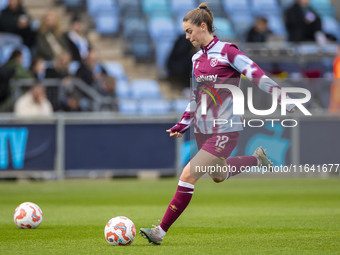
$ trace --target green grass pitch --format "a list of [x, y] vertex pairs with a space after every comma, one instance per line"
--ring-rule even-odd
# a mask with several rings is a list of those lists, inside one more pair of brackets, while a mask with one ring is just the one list
[[[104, 228], [107, 221], [112, 217], [121, 215], [126, 216], [133, 220], [138, 231], [140, 227], [147, 227], [157, 223], [162, 217], [177, 187], [177, 179], [146, 180], [128, 179], [104, 180], [84, 180], [57, 182], [0, 182], [0, 254], [179, 254], [340, 254], [340, 179], [245, 179], [235, 178], [217, 185], [208, 179], [200, 180], [196, 185], [193, 199], [185, 212], [169, 231], [162, 246], [152, 246], [138, 234], [132, 245], [127, 247], [109, 246], [104, 237]], [[34, 230], [22, 230], [17, 228], [13, 221], [13, 212], [17, 205], [25, 201], [36, 202], [43, 210], [44, 216], [41, 226]]]

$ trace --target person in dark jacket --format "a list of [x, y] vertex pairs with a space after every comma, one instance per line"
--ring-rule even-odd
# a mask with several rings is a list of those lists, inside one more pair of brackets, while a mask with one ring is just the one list
[[103, 77], [107, 75], [106, 71], [99, 61], [97, 52], [93, 49], [89, 51], [88, 55], [85, 60], [82, 61], [79, 68], [76, 73], [76, 77], [80, 78], [83, 81], [90, 86], [95, 87], [96, 87], [99, 82], [101, 82]]
[[89, 40], [85, 37], [83, 32], [84, 28], [84, 25], [80, 17], [81, 16], [76, 15], [72, 17], [70, 25], [70, 29], [69, 31], [64, 33], [64, 37], [66, 42], [68, 43], [68, 47], [70, 52], [72, 56], [73, 61], [79, 61], [79, 62], [86, 58], [90, 49], [90, 44]]
[[194, 48], [190, 42], [186, 39], [185, 34], [181, 34], [177, 39], [175, 43], [167, 61], [167, 66], [168, 78], [171, 83], [173, 87], [181, 89], [185, 88], [190, 87], [190, 81], [192, 69], [192, 64], [191, 59], [194, 53]]
[[248, 32], [246, 41], [249, 42], [265, 42], [269, 39], [268, 38], [272, 33], [270, 29], [268, 27], [268, 21], [266, 18], [262, 17], [258, 17], [255, 22], [254, 26]]
[[297, 0], [296, 3], [286, 10], [285, 15], [285, 21], [289, 37], [289, 41], [294, 42], [312, 41], [316, 41], [316, 36], [322, 31], [321, 24], [321, 19], [315, 11], [310, 5], [310, 0]]
[[23, 6], [22, 5], [21, 0], [9, 0], [8, 7], [1, 11], [0, 20], [0, 31], [19, 35], [23, 40], [24, 44], [31, 48], [34, 46], [35, 40], [35, 33], [31, 30], [30, 25], [30, 19]]

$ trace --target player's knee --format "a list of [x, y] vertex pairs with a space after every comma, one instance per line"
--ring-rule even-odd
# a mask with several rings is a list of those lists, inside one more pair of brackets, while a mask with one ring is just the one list
[[190, 175], [190, 174], [183, 172], [185, 173], [182, 173], [179, 179], [181, 181], [188, 183], [192, 183], [192, 179]]
[[224, 181], [225, 179], [226, 178], [216, 177], [212, 177], [212, 180], [216, 183], [220, 183]]

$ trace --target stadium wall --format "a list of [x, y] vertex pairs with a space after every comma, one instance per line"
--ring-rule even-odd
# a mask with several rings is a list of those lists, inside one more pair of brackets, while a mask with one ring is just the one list
[[[52, 117], [44, 119], [26, 119], [3, 113], [0, 117], [0, 178], [27, 177], [51, 179], [56, 178], [60, 179], [72, 177], [86, 177], [137, 176], [142, 173], [156, 173], [161, 176], [174, 176], [178, 174], [197, 149], [189, 134], [183, 139], [172, 139], [164, 131], [178, 121], [179, 116], [175, 115], [167, 116], [123, 116], [116, 114], [92, 113], [84, 114], [56, 114]], [[327, 113], [319, 112], [309, 116], [294, 114], [294, 119], [298, 124], [294, 127], [283, 127], [281, 116], [271, 116], [271, 119], [277, 119], [274, 124], [264, 118], [255, 117], [248, 114], [244, 116], [246, 127], [242, 133], [237, 146], [233, 152], [232, 156], [245, 155], [251, 155], [256, 147], [261, 146], [267, 149], [269, 157], [274, 161], [275, 165], [289, 166], [289, 176], [303, 176], [307, 173], [325, 177], [332, 173], [340, 173], [335, 168], [329, 169], [330, 164], [339, 164], [340, 154], [338, 147], [340, 143], [340, 137], [336, 134], [340, 127], [340, 116]], [[327, 166], [327, 171], [312, 170], [310, 166], [319, 166]]]

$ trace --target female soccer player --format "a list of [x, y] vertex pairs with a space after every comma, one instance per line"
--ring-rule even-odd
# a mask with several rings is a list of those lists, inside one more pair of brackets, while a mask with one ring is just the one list
[[[213, 33], [213, 14], [204, 2], [199, 7], [188, 12], [183, 19], [183, 28], [186, 34], [186, 38], [196, 47], [201, 47], [200, 51], [195, 54], [192, 59], [193, 69], [193, 76], [192, 97], [180, 122], [167, 131], [171, 137], [181, 137], [184, 132], [189, 129], [191, 123], [194, 124], [196, 141], [199, 151], [185, 167], [180, 177], [176, 193], [170, 203], [160, 224], [151, 228], [141, 228], [139, 232], [153, 244], [161, 244], [166, 233], [170, 227], [187, 207], [193, 194], [195, 184], [206, 171], [195, 171], [199, 169], [208, 169], [215, 166], [215, 170], [229, 168], [229, 171], [216, 171], [208, 173], [215, 182], [221, 182], [253, 166], [270, 167], [272, 164], [261, 147], [257, 148], [252, 156], [247, 156], [228, 158], [237, 144], [239, 133], [243, 128], [242, 116], [233, 114], [233, 98], [230, 90], [219, 88], [214, 84], [231, 84], [238, 87], [242, 73], [262, 90], [268, 93], [272, 93], [274, 88], [280, 93], [281, 89], [274, 81], [268, 78], [260, 68], [233, 44], [220, 41]], [[232, 125], [213, 125], [214, 119], [226, 119], [236, 124]], [[218, 95], [219, 101], [206, 96], [208, 92]], [[293, 111], [293, 105], [287, 105], [287, 111]], [[279, 95], [278, 102], [281, 99]]]

